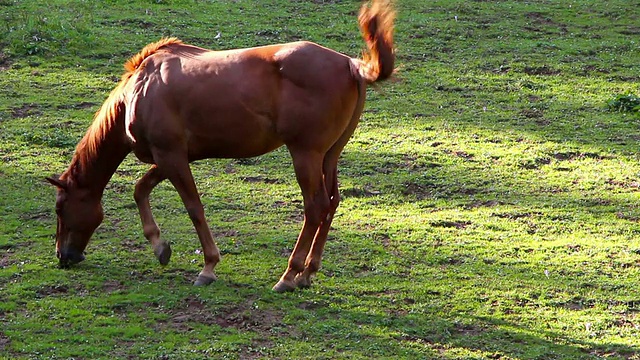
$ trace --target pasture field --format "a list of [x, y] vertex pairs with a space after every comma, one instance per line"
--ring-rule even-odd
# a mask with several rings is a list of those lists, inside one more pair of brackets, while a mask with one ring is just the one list
[[0, 358], [13, 359], [378, 359], [640, 359], [640, 118], [631, 111], [611, 111], [606, 104], [617, 95], [640, 94], [640, 3], [636, 0], [499, 0], [398, 0], [396, 32], [398, 79], [370, 91], [361, 123], [340, 162], [341, 202], [326, 249], [323, 265], [311, 289], [276, 295], [271, 289], [284, 269], [301, 224], [301, 197], [286, 148], [255, 159], [198, 161], [193, 168], [209, 221], [223, 254], [216, 283], [202, 288], [191, 285], [202, 265], [197, 238], [178, 195], [168, 182], [156, 187], [151, 199], [157, 221], [174, 251], [168, 266], [160, 267], [143, 235], [132, 194], [135, 182], [148, 168], [129, 155], [107, 187], [104, 198], [105, 219], [87, 248], [87, 260], [67, 271], [58, 268], [54, 252], [54, 190], [42, 178], [65, 171], [78, 141], [121, 74], [123, 62], [147, 44], [167, 35], [214, 50], [307, 39], [357, 57], [364, 46], [355, 22], [359, 0], [135, 0], [119, 1], [51, 0], [0, 0]]

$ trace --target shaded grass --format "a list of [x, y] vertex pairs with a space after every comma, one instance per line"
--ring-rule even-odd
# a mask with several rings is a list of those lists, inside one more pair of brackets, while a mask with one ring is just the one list
[[104, 193], [105, 221], [93, 237], [85, 262], [70, 270], [57, 269], [53, 252], [53, 192], [41, 178], [63, 171], [94, 112], [120, 76], [122, 62], [148, 42], [170, 35], [216, 50], [308, 38], [356, 57], [362, 45], [355, 24], [356, 3], [348, 1], [281, 1], [266, 4], [249, 1], [115, 1], [111, 2], [56, 1], [44, 6], [32, 1], [0, 1], [0, 88], [0, 320], [0, 355], [9, 358], [285, 358], [592, 359], [599, 358], [636, 359], [640, 326], [638, 172], [638, 120], [630, 115], [606, 109], [612, 95], [638, 92], [637, 8], [623, 1], [580, 1], [566, 2], [400, 1], [397, 31], [399, 80], [370, 93], [361, 125], [342, 156], [340, 171], [343, 198], [327, 247], [323, 266], [311, 290], [275, 295], [269, 289], [281, 273], [300, 226], [302, 204], [286, 149], [254, 159], [200, 161], [193, 166], [207, 214], [224, 256], [217, 270], [219, 281], [204, 289], [190, 286], [202, 261], [196, 236], [177, 194], [169, 184], [161, 184], [152, 195], [152, 205], [165, 237], [175, 250], [171, 264], [159, 267], [142, 235], [132, 195], [133, 185], [146, 169], [131, 157], [124, 162]]

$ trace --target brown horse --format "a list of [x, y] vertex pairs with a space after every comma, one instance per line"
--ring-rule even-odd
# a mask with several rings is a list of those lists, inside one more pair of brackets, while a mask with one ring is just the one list
[[395, 13], [389, 0], [375, 0], [370, 4], [363, 4], [359, 16], [359, 25], [368, 49], [362, 59], [354, 59], [319, 45], [304, 41], [245, 49], [212, 51], [185, 44], [174, 38], [165, 39], [147, 46], [125, 64], [126, 73], [96, 115], [94, 121], [77, 147], [69, 168], [60, 176], [46, 179], [57, 188], [56, 211], [57, 215], [56, 252], [62, 267], [80, 262], [90, 238], [103, 219], [101, 200], [106, 185], [124, 158], [133, 151], [138, 159], [153, 166], [136, 184], [134, 197], [139, 210], [145, 237], [151, 242], [155, 255], [161, 264], [167, 264], [171, 255], [170, 245], [160, 238], [160, 231], [151, 212], [149, 197], [153, 187], [168, 178], [179, 194], [193, 223], [202, 246], [205, 264], [194, 285], [206, 285], [215, 280], [214, 269], [221, 257], [207, 223], [189, 163], [203, 158], [241, 158], [258, 156], [285, 145], [290, 153], [304, 202], [304, 223], [284, 273], [273, 289], [279, 292], [310, 286], [312, 276], [319, 268], [328, 231], [340, 199], [337, 178], [337, 163], [341, 152], [356, 128], [364, 105], [367, 85], [390, 78], [394, 70], [393, 22]]

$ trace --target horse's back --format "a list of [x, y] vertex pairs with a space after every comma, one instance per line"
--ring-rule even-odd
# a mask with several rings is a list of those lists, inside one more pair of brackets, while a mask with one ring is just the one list
[[[247, 157], [260, 155], [299, 138], [301, 133], [312, 131], [324, 138], [333, 137], [344, 128], [343, 119], [332, 125], [332, 118], [344, 117], [343, 113], [352, 112], [352, 106], [344, 106], [345, 100], [356, 97], [355, 82], [349, 71], [349, 57], [310, 42], [295, 42], [254, 48], [220, 51], [212, 51], [188, 45], [176, 44], [149, 57], [136, 75], [131, 98], [132, 114], [129, 118], [130, 137], [138, 146], [141, 159], [150, 154], [149, 148], [158, 142], [187, 143], [190, 159], [217, 157]], [[331, 145], [329, 140], [317, 146], [326, 147]]]

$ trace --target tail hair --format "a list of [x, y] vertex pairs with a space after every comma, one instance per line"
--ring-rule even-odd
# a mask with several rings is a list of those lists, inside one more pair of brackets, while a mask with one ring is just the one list
[[390, 78], [395, 71], [395, 53], [393, 37], [394, 23], [396, 14], [391, 0], [373, 0], [370, 2], [365, 2], [362, 6], [358, 18], [359, 26], [367, 47], [358, 65], [358, 73], [369, 83], [378, 82]]

